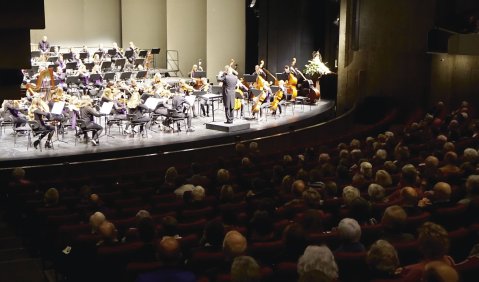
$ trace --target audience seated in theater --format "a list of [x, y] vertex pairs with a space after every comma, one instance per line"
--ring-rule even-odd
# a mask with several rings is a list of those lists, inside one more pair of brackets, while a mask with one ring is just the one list
[[178, 227], [177, 226], [178, 224], [177, 219], [171, 216], [166, 216], [162, 218], [161, 222], [162, 228], [162, 232], [161, 237], [172, 237], [176, 239], [181, 239], [181, 237], [178, 231]]
[[106, 220], [106, 218], [104, 214], [100, 212], [96, 212], [90, 216], [89, 221], [91, 229], [91, 234], [98, 234], [99, 232], [99, 228]]
[[219, 193], [222, 186], [227, 184], [231, 184], [230, 181], [230, 173], [228, 170], [224, 169], [219, 169], [216, 175], [215, 188], [214, 192], [217, 193]]
[[437, 182], [439, 174], [438, 165], [439, 167], [439, 162], [438, 158], [432, 155], [430, 155], [425, 159], [421, 175], [422, 177], [423, 186], [429, 189]]
[[105, 221], [100, 225], [98, 230], [101, 237], [101, 239], [97, 242], [96, 246], [111, 246], [118, 245], [119, 241], [117, 237], [117, 230], [115, 226], [112, 222], [106, 221]]
[[360, 242], [361, 234], [361, 228], [357, 221], [351, 218], [343, 218], [339, 223], [337, 228], [340, 241], [340, 245], [335, 251], [335, 253], [352, 252], [361, 252], [365, 251], [364, 245]]
[[382, 166], [387, 159], [387, 151], [384, 149], [378, 149], [372, 159], [372, 164], [376, 167]]
[[421, 281], [428, 282], [436, 282], [440, 281], [449, 282], [460, 282], [459, 275], [456, 270], [452, 266], [440, 261], [434, 261], [426, 264], [423, 276]]
[[305, 208], [310, 209], [319, 209], [321, 204], [321, 196], [319, 192], [315, 189], [311, 188], [307, 188], [303, 193], [302, 197]]
[[257, 142], [252, 142], [250, 143], [249, 144], [248, 157], [255, 163], [257, 163], [260, 157], [261, 153], [259, 146]]
[[398, 172], [398, 167], [393, 161], [387, 160], [389, 161], [385, 161], [383, 166], [384, 170], [388, 172], [390, 175], [395, 174]]
[[209, 187], [209, 180], [206, 176], [202, 175], [200, 171], [200, 167], [198, 163], [193, 162], [190, 167], [192, 175], [187, 180], [186, 178], [186, 183], [192, 184], [192, 185], [196, 186]]
[[127, 242], [136, 241], [140, 240], [140, 233], [139, 235], [140, 229], [140, 223], [145, 224], [145, 222], [142, 223], [142, 220], [146, 219], [152, 222], [152, 218], [150, 213], [146, 210], [140, 210], [136, 213], [135, 218], [135, 225], [131, 227], [125, 232], [125, 236], [122, 238], [122, 242]]
[[422, 190], [419, 187], [419, 181], [418, 172], [414, 166], [415, 165], [409, 164], [407, 164], [402, 167], [400, 180], [397, 187], [398, 189], [389, 196], [388, 198], [391, 202], [399, 198], [400, 194], [401, 188], [406, 187], [411, 187], [415, 189], [418, 194], [419, 197], [422, 198], [423, 194]]
[[462, 177], [466, 178], [468, 176], [476, 173], [479, 157], [478, 151], [473, 148], [466, 148], [463, 153], [462, 160], [462, 164], [461, 162], [460, 168], [462, 172]]
[[460, 200], [458, 203], [468, 205], [472, 202], [478, 203], [479, 201], [479, 175], [469, 175], [467, 179], [465, 185], [467, 194], [465, 198]]
[[385, 170], [377, 170], [375, 176], [374, 183], [375, 183], [382, 186], [384, 188], [390, 187], [393, 185], [392, 180], [390, 173]]
[[418, 206], [419, 198], [417, 190], [412, 187], [405, 187], [400, 190], [400, 205], [406, 212], [408, 216], [415, 216], [420, 214], [424, 211]]
[[306, 232], [300, 224], [296, 223], [291, 223], [284, 229], [282, 238], [284, 245], [282, 253], [283, 254], [279, 254], [281, 258], [277, 261], [283, 261], [296, 262], [303, 253], [307, 245], [307, 241]]
[[190, 192], [190, 194], [195, 186], [192, 184], [184, 184], [174, 190], [174, 194], [180, 199], [184, 199], [184, 195], [186, 192]]
[[[326, 246], [322, 245], [323, 246], [308, 246], [305, 250], [303, 254], [299, 259], [297, 265], [297, 269], [299, 276], [299, 281], [336, 281], [338, 278], [338, 267], [335, 261], [334, 256], [330, 249]], [[320, 280], [315, 280], [319, 278]], [[313, 273], [318, 272], [320, 273]]]
[[358, 187], [359, 190], [365, 190], [370, 183], [372, 179], [372, 167], [371, 163], [367, 162], [361, 162], [359, 167], [359, 171], [353, 176], [352, 180], [352, 184], [354, 187]]
[[319, 173], [320, 177], [324, 178], [328, 178], [333, 177], [336, 175], [336, 167], [332, 164], [330, 156], [328, 153], [321, 153], [319, 156], [319, 160], [318, 164], [317, 169], [319, 169]]
[[195, 282], [196, 278], [195, 274], [186, 270], [179, 242], [175, 238], [169, 237], [163, 237], [157, 245], [157, 254], [159, 261], [165, 266], [161, 269], [156, 271], [144, 273], [139, 275], [136, 281], [141, 282], [173, 281], [184, 282]]
[[9, 183], [9, 188], [12, 189], [21, 191], [26, 189], [29, 188], [34, 188], [34, 183], [26, 178], [26, 173], [25, 169], [19, 167], [12, 169], [11, 180]]
[[170, 167], [166, 170], [165, 174], [164, 181], [157, 190], [156, 192], [160, 194], [169, 193], [173, 191], [174, 191], [174, 189], [178, 188], [178, 173], [175, 167]]
[[274, 240], [275, 236], [273, 221], [270, 215], [267, 211], [261, 210], [256, 210], [253, 215], [249, 225], [249, 231], [250, 233], [248, 238], [250, 242], [262, 242]]
[[187, 207], [187, 209], [196, 209], [205, 207], [205, 203], [206, 193], [204, 188], [200, 186], [196, 186], [192, 189], [191, 194], [191, 201]]
[[302, 223], [302, 225], [305, 231], [309, 234], [314, 233], [318, 233], [323, 231], [322, 220], [322, 213], [320, 210], [314, 209], [310, 209], [306, 211], [305, 210], [304, 217]]
[[223, 266], [220, 267], [220, 271], [224, 273], [229, 273], [231, 268], [231, 264], [236, 257], [241, 256], [245, 254], [247, 250], [247, 240], [242, 234], [235, 230], [227, 232], [224, 238], [223, 243], [223, 252], [225, 259]]
[[272, 174], [271, 177], [270, 182], [273, 187], [277, 187], [281, 186], [281, 183], [285, 175], [284, 170], [282, 166], [278, 164], [277, 164], [273, 166]]
[[222, 204], [232, 203], [235, 202], [235, 192], [232, 186], [230, 185], [223, 185], [221, 188], [219, 198], [219, 203]]
[[374, 204], [375, 203], [379, 204], [387, 202], [387, 200], [385, 196], [385, 191], [384, 187], [380, 185], [375, 183], [371, 183], [368, 188], [368, 194], [370, 202]]
[[431, 222], [426, 222], [420, 227], [418, 237], [419, 250], [422, 255], [422, 260], [418, 263], [404, 267], [407, 273], [408, 281], [419, 281], [424, 273], [425, 267], [428, 263], [435, 261], [446, 263], [448, 265], [453, 266], [454, 262], [452, 258], [447, 255], [449, 248], [449, 240], [447, 231], [441, 226]]
[[452, 151], [445, 153], [443, 161], [444, 165], [438, 168], [440, 174], [443, 179], [447, 179], [451, 177], [459, 177], [462, 173], [460, 168], [458, 167], [456, 163], [458, 158], [456, 153]]
[[54, 207], [58, 205], [60, 195], [58, 190], [55, 188], [49, 188], [45, 193], [43, 199], [45, 208], [46, 207]]
[[222, 251], [222, 245], [225, 232], [223, 224], [220, 220], [216, 219], [210, 221], [205, 225], [202, 237], [199, 243], [200, 249], [204, 250], [215, 251]]
[[304, 204], [303, 195], [307, 188], [305, 182], [302, 180], [296, 180], [292, 183], [291, 188], [291, 194], [293, 197], [293, 199], [285, 204], [285, 207], [289, 206], [302, 205]]
[[354, 199], [359, 198], [360, 196], [360, 190], [352, 186], [347, 186], [343, 188], [342, 196], [343, 202], [346, 207], [349, 207]]
[[351, 203], [349, 207], [349, 217], [354, 219], [361, 225], [373, 225], [377, 223], [376, 219], [373, 217], [372, 210], [370, 203], [362, 197], [359, 197], [354, 199]]
[[231, 282], [260, 282], [261, 278], [260, 267], [254, 258], [249, 256], [237, 256], [233, 261], [231, 268]]
[[370, 279], [394, 279], [399, 278], [402, 271], [399, 260], [398, 255], [395, 249], [388, 241], [384, 240], [378, 240], [372, 244], [367, 254], [366, 260], [369, 268]]
[[406, 222], [407, 218], [407, 214], [403, 208], [397, 205], [394, 205], [387, 208], [386, 209], [381, 220], [381, 224], [383, 227], [383, 233], [381, 239], [385, 240], [391, 243], [396, 243], [415, 240], [414, 235], [404, 232], [404, 226]]
[[451, 187], [448, 183], [444, 182], [438, 182], [433, 187], [432, 191], [427, 191], [425, 194], [426, 197], [419, 201], [418, 205], [425, 210], [432, 211], [438, 208], [451, 207], [455, 205], [455, 203], [451, 202], [451, 196], [452, 192]]

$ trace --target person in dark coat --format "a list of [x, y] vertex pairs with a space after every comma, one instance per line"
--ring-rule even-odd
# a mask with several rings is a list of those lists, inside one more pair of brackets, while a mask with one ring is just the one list
[[235, 95], [235, 91], [238, 80], [234, 74], [232, 69], [229, 65], [225, 67], [225, 72], [220, 76], [218, 80], [223, 83], [222, 87], [223, 91], [223, 101], [225, 109], [226, 120], [225, 123], [229, 124], [233, 123], [233, 116]]

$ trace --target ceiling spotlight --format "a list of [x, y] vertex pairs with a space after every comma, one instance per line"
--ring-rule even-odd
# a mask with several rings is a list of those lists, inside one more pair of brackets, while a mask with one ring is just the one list
[[252, 0], [249, 6], [251, 8], [255, 7], [256, 3], [257, 0]]

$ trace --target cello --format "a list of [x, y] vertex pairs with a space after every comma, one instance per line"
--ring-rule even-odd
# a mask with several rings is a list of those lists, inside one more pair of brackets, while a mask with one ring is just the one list
[[308, 84], [309, 86], [307, 90], [308, 90], [308, 92], [307, 96], [309, 100], [309, 102], [313, 104], [318, 100], [320, 99], [320, 91], [314, 87], [313, 81], [310, 79], [306, 79], [306, 78], [299, 69], [295, 69]]

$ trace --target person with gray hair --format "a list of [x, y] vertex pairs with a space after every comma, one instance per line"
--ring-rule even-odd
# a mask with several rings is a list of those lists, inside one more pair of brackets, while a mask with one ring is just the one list
[[399, 266], [400, 264], [399, 260], [398, 255], [395, 249], [388, 241], [382, 240], [378, 240], [372, 244], [367, 254], [366, 260], [370, 271], [370, 279], [387, 279], [396, 278], [400, 272]]
[[343, 218], [339, 223], [337, 228], [339, 236], [341, 243], [339, 247], [335, 251], [335, 253], [352, 252], [361, 252], [365, 251], [364, 245], [360, 242], [361, 234], [361, 227], [355, 219], [349, 218]]
[[303, 254], [299, 259], [297, 265], [297, 270], [301, 280], [303, 276], [315, 271], [319, 271], [332, 281], [338, 278], [338, 267], [335, 261], [334, 255], [328, 247], [324, 245], [321, 246], [308, 246], [305, 250]]
[[390, 174], [385, 170], [377, 170], [375, 175], [375, 179], [374, 182], [382, 186], [383, 187], [391, 187], [392, 185], [392, 178]]
[[368, 193], [370, 201], [370, 202], [375, 203], [384, 203], [385, 201], [385, 189], [381, 185], [374, 183], [373, 183], [369, 185], [368, 189]]
[[261, 277], [260, 272], [260, 267], [254, 258], [249, 256], [237, 256], [233, 261], [231, 268], [231, 282], [259, 282]]
[[353, 200], [360, 197], [360, 190], [352, 186], [347, 186], [343, 188], [342, 196], [344, 204], [347, 206], [349, 206]]

